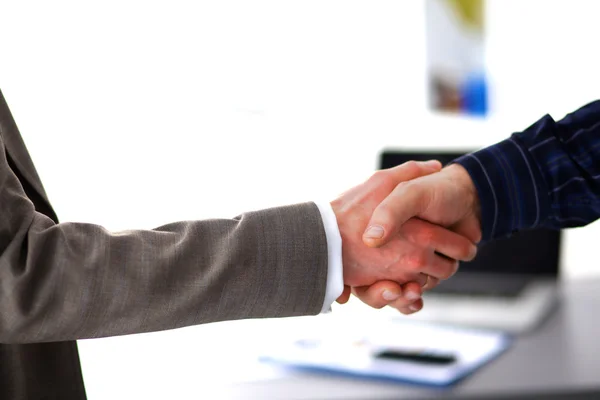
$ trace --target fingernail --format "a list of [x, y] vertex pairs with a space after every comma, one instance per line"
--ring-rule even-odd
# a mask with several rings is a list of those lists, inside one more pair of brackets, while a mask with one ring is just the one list
[[474, 259], [477, 254], [477, 250], [478, 250], [476, 246], [472, 246], [471, 248], [471, 252], [470, 255], [471, 259]]
[[420, 309], [419, 307], [413, 304], [412, 304], [408, 306], [409, 309], [414, 312], [419, 311]]
[[382, 292], [382, 296], [385, 300], [389, 301], [393, 301], [399, 298], [400, 296], [400, 294], [399, 294], [387, 289]]
[[382, 238], [384, 234], [384, 228], [378, 225], [374, 225], [374, 226], [369, 227], [366, 231], [364, 236], [368, 238], [378, 239]]
[[416, 292], [412, 291], [407, 291], [405, 295], [405, 298], [408, 300], [417, 300], [421, 298], [421, 295]]

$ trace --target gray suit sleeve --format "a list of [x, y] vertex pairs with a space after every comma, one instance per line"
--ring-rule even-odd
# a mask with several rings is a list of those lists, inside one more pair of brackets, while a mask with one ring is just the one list
[[152, 230], [140, 230], [112, 233], [97, 225], [81, 223], [56, 223], [36, 210], [7, 161], [3, 142], [0, 137], [0, 202], [2, 213], [0, 220], [0, 343], [19, 343], [55, 341], [111, 336], [169, 329], [217, 321], [249, 318], [293, 316], [318, 314], [323, 304], [327, 272], [327, 244], [318, 208], [312, 202], [246, 213], [236, 218], [172, 223]]

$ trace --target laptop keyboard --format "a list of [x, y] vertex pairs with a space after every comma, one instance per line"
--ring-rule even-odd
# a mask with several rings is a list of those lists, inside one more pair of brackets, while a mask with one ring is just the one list
[[431, 290], [433, 294], [455, 295], [479, 297], [502, 297], [511, 298], [518, 297], [523, 290], [533, 278], [526, 276], [503, 276], [484, 274], [461, 274], [442, 282], [435, 288]]

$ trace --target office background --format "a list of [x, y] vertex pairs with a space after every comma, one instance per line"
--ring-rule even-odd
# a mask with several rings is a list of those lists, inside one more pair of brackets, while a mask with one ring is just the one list
[[[427, 109], [425, 58], [424, 1], [280, 1], [106, 1], [95, 4], [59, 0], [51, 3], [39, 1], [3, 2], [0, 7], [0, 82], [58, 215], [64, 221], [95, 222], [113, 230], [154, 227], [175, 220], [233, 216], [242, 211], [308, 200], [329, 200], [373, 173], [378, 153], [384, 147], [476, 148], [490, 144], [526, 127], [547, 112], [557, 119], [587, 102], [600, 98], [599, 61], [596, 50], [600, 29], [597, 20], [600, 4], [593, 0], [488, 0], [486, 4], [486, 62], [491, 86], [490, 115], [483, 119], [436, 114]], [[96, 384], [94, 378], [140, 357], [145, 348], [127, 337], [81, 343], [87, 391]], [[600, 274], [595, 252], [600, 224], [567, 232], [563, 254], [564, 278], [569, 279]], [[174, 341], [191, 343], [199, 336], [191, 329], [146, 335], [140, 341], [166, 358], [173, 356], [164, 348]], [[173, 368], [158, 357], [153, 368]], [[149, 383], [150, 390], [160, 388], [160, 382]]]

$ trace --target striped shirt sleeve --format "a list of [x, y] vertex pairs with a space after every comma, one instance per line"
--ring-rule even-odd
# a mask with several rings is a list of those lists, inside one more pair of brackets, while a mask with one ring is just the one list
[[557, 123], [548, 114], [521, 133], [514, 133], [510, 138], [489, 147], [454, 160], [467, 169], [475, 185], [481, 202], [482, 232], [483, 241], [507, 236], [516, 231], [541, 226], [556, 229], [586, 225], [600, 217], [600, 101], [595, 101], [568, 115]]

